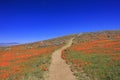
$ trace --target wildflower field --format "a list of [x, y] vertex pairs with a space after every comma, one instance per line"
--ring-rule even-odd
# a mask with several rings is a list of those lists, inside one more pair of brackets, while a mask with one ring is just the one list
[[0, 80], [44, 80], [45, 75], [48, 73], [48, 69], [51, 62], [51, 56], [53, 52], [54, 51], [59, 48], [63, 46], [64, 44], [65, 46], [66, 40], [70, 37], [66, 36], [68, 37], [62, 37], [48, 40], [42, 41], [37, 42], [33, 43], [26, 44], [13, 46], [0, 48]]
[[[96, 36], [92, 36], [92, 38], [90, 33], [89, 33], [85, 35], [81, 37], [82, 36], [77, 36], [74, 40], [75, 43], [69, 48], [63, 51], [62, 54], [62, 58], [67, 61], [65, 62], [70, 65], [71, 69], [71, 72], [72, 70], [75, 76], [76, 76], [78, 80], [110, 80], [120, 80], [120, 48], [120, 34], [113, 34], [112, 32], [112, 35], [107, 33], [105, 35], [102, 33], [101, 33]], [[87, 36], [89, 38], [83, 38]], [[96, 35], [95, 33], [94, 35]], [[108, 36], [109, 34], [109, 38]]]

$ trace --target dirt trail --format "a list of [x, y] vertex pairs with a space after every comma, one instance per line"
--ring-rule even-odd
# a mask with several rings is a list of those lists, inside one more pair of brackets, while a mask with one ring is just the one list
[[69, 64], [68, 66], [62, 58], [61, 59], [61, 54], [62, 50], [63, 50], [71, 46], [73, 38], [71, 39], [70, 39], [66, 45], [59, 49], [54, 52], [52, 56], [52, 62], [50, 66], [49, 73], [48, 77], [49, 75], [48, 79], [45, 80], [76, 80], [74, 76], [69, 67]]

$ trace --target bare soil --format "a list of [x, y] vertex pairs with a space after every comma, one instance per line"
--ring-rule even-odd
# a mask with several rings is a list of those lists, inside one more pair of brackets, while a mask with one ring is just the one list
[[49, 71], [48, 78], [45, 80], [76, 80], [75, 76], [73, 74], [70, 69], [69, 64], [68, 66], [62, 58], [61, 59], [61, 54], [62, 50], [63, 50], [71, 46], [73, 38], [71, 39], [70, 39], [66, 45], [59, 49], [54, 52], [53, 51], [52, 58], [52, 62], [50, 66]]

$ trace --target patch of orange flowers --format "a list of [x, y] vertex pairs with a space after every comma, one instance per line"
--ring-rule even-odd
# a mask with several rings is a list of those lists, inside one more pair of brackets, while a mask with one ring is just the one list
[[[84, 55], [91, 54], [100, 54], [109, 55], [110, 57], [113, 61], [117, 61], [120, 60], [120, 36], [117, 36], [117, 40], [116, 38], [114, 39], [108, 39], [94, 40], [82, 42], [77, 43], [73, 45], [68, 49], [66, 50], [70, 50], [74, 52], [80, 52]], [[81, 60], [77, 59], [79, 60], [71, 60], [67, 61], [68, 59], [67, 60], [66, 55], [64, 51], [62, 52], [62, 56], [60, 56], [68, 62], [72, 62], [73, 66], [78, 67], [82, 67], [84, 65], [89, 65], [92, 63], [88, 62], [85, 62]]]
[[80, 51], [85, 54], [95, 53], [106, 54], [113, 54], [117, 52], [118, 50], [120, 53], [120, 40], [100, 40], [98, 41], [94, 40], [96, 41], [82, 42], [81, 42], [77, 44], [72, 46], [71, 49], [71, 50], [76, 51]]
[[[18, 64], [29, 60], [29, 58], [32, 58], [40, 55], [44, 55], [52, 53], [52, 51], [56, 49], [56, 47], [55, 46], [51, 46], [43, 48], [36, 48], [26, 49], [22, 49], [22, 48], [18, 46], [19, 47], [14, 47], [12, 48], [11, 46], [11, 50], [2, 51], [0, 54], [0, 69], [1, 67], [0, 72], [0, 79], [5, 80], [7, 80], [5, 79], [11, 75], [18, 73], [20, 73], [20, 71], [22, 67], [21, 65], [15, 66]], [[45, 66], [42, 66], [42, 68], [43, 70], [47, 70]], [[7, 67], [9, 69], [3, 69]]]

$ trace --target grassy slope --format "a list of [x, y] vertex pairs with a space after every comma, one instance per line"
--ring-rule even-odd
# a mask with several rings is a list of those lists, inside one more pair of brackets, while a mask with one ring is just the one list
[[3, 48], [0, 49], [0, 80], [44, 80], [44, 76], [46, 72], [47, 73], [49, 65], [50, 65], [51, 61], [51, 53], [58, 48], [59, 48], [65, 44], [68, 38], [69, 40], [70, 36], [64, 36], [66, 37], [62, 37], [49, 40], [42, 41], [33, 43], [20, 45], [14, 46]]
[[71, 65], [71, 69], [75, 74], [78, 80], [84, 80], [88, 79], [85, 77], [89, 77], [90, 80], [120, 80], [120, 76], [119, 78], [120, 72], [120, 31], [105, 31], [105, 32], [87, 33], [77, 36], [76, 37], [74, 41], [74, 43], [71, 47], [66, 50], [63, 51], [62, 55], [63, 59], [65, 59], [67, 63]]

